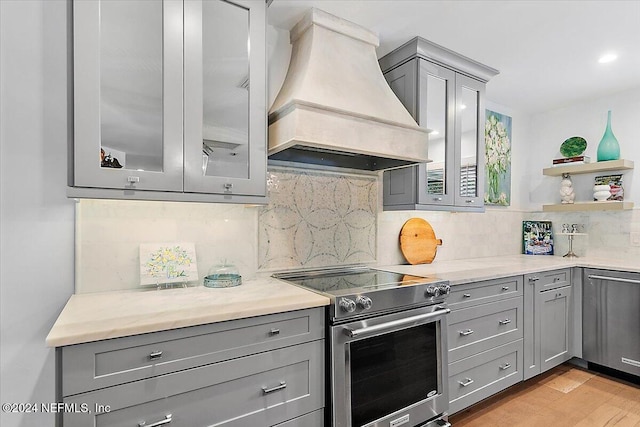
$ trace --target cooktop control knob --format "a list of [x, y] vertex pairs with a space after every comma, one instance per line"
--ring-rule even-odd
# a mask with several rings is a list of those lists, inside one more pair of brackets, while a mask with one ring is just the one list
[[357, 297], [356, 302], [357, 306], [361, 308], [362, 309], [367, 310], [371, 308], [372, 306], [372, 299], [367, 296], [362, 295]]
[[428, 298], [432, 297], [436, 297], [440, 295], [440, 290], [437, 286], [431, 285], [429, 285], [426, 289], [425, 296]]
[[441, 284], [443, 285], [439, 285], [439, 294], [442, 295], [449, 295], [450, 293], [450, 286], [445, 284]]
[[339, 305], [341, 309], [345, 312], [349, 313], [354, 312], [356, 308], [356, 304], [353, 300], [346, 298], [341, 298], [339, 302]]

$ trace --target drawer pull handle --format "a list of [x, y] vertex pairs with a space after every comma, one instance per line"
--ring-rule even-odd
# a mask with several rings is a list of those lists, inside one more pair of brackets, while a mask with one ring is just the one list
[[533, 276], [529, 278], [529, 282], [534, 282], [539, 280], [539, 277], [535, 276]]
[[556, 282], [562, 280], [558, 277], [554, 277], [553, 282]]
[[462, 295], [464, 296], [462, 297], [466, 298], [470, 298], [471, 296], [471, 294], [466, 293]]
[[280, 385], [271, 388], [267, 388], [266, 386], [262, 386], [263, 394], [268, 394], [276, 391], [281, 390], [287, 387], [287, 385], [285, 381], [280, 381]]
[[468, 329], [464, 331], [459, 331], [460, 335], [462, 336], [466, 336], [470, 335], [474, 333], [474, 331], [470, 329]]
[[138, 423], [138, 427], [157, 427], [163, 425], [170, 424], [172, 421], [172, 414], [167, 414], [164, 419], [156, 422], [152, 424], [146, 424], [146, 421], [142, 421]]
[[458, 381], [458, 382], [461, 386], [466, 387], [468, 386], [474, 382], [475, 381], [469, 378], [467, 378], [463, 381]]
[[155, 351], [151, 353], [150, 353], [148, 357], [151, 360], [157, 360], [161, 358], [162, 358], [163, 351]]
[[504, 286], [503, 285], [502, 290], [505, 291], [509, 290], [509, 286]]
[[502, 370], [506, 370], [510, 368], [511, 366], [511, 364], [509, 363], [507, 363], [498, 367], [500, 368], [498, 369]]
[[269, 335], [272, 336], [278, 335], [280, 334], [280, 330], [275, 328], [273, 328], [269, 331]]
[[501, 325], [505, 325], [511, 323], [511, 319], [508, 319], [507, 317], [507, 319], [499, 321], [500, 326]]

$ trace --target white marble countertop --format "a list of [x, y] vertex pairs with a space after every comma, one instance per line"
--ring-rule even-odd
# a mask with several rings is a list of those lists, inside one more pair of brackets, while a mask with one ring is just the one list
[[478, 281], [551, 270], [570, 267], [580, 267], [599, 268], [635, 272], [640, 272], [640, 261], [607, 259], [585, 257], [573, 258], [564, 258], [560, 256], [551, 256], [513, 255], [509, 256], [492, 257], [445, 261], [436, 260], [431, 264], [409, 265], [397, 265], [379, 266], [375, 268], [404, 274], [437, 276], [442, 279], [449, 280], [451, 285], [455, 285]]
[[[202, 286], [162, 290], [122, 291], [72, 295], [47, 337], [46, 342], [48, 346], [55, 347], [204, 324], [328, 305], [329, 298], [270, 277], [264, 277], [245, 281], [241, 286], [221, 289], [206, 288]], [[447, 280], [453, 285], [576, 266], [640, 272], [640, 261], [587, 258], [565, 258], [558, 256], [513, 255], [507, 256], [445, 261], [436, 260], [433, 264], [377, 266], [375, 268], [406, 274], [434, 276]]]
[[203, 286], [171, 289], [136, 291], [121, 291], [72, 295], [46, 338], [47, 346], [55, 347], [204, 324], [328, 305], [330, 300], [323, 296], [269, 277], [243, 281], [242, 285], [230, 288], [207, 288]]

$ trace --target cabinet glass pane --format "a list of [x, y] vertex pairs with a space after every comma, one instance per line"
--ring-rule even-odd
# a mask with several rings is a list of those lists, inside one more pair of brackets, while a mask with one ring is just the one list
[[150, 171], [163, 171], [163, 6], [161, 1], [135, 0], [110, 0], [100, 2], [100, 121], [101, 143], [100, 161], [103, 168], [121, 168]]
[[479, 92], [462, 86], [461, 95], [461, 99], [458, 103], [457, 108], [459, 109], [458, 113], [461, 119], [460, 179], [460, 196], [465, 197], [477, 197], [477, 182], [476, 175], [478, 154], [477, 149], [478, 117]]
[[447, 111], [447, 80], [428, 74], [421, 77], [421, 88], [426, 88], [426, 93], [422, 92], [426, 102], [426, 111], [421, 111], [420, 124], [425, 127], [433, 130], [429, 135], [429, 157], [433, 162], [426, 164], [427, 172], [427, 193], [441, 195], [445, 194], [446, 184], [446, 137], [448, 132], [446, 115]]
[[219, 176], [249, 179], [249, 11], [239, 6], [220, 0], [204, 0], [203, 5], [202, 24], [203, 72], [203, 174], [209, 176]]

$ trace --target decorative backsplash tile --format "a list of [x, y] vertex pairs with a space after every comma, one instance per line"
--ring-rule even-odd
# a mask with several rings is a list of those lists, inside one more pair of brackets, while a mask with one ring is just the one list
[[269, 194], [270, 203], [259, 211], [258, 225], [259, 233], [258, 241], [259, 255], [258, 265], [260, 270], [275, 270], [335, 266], [376, 262], [376, 232], [378, 201], [377, 176], [357, 175], [338, 175], [330, 172], [308, 171], [274, 168], [271, 172], [272, 187]]

